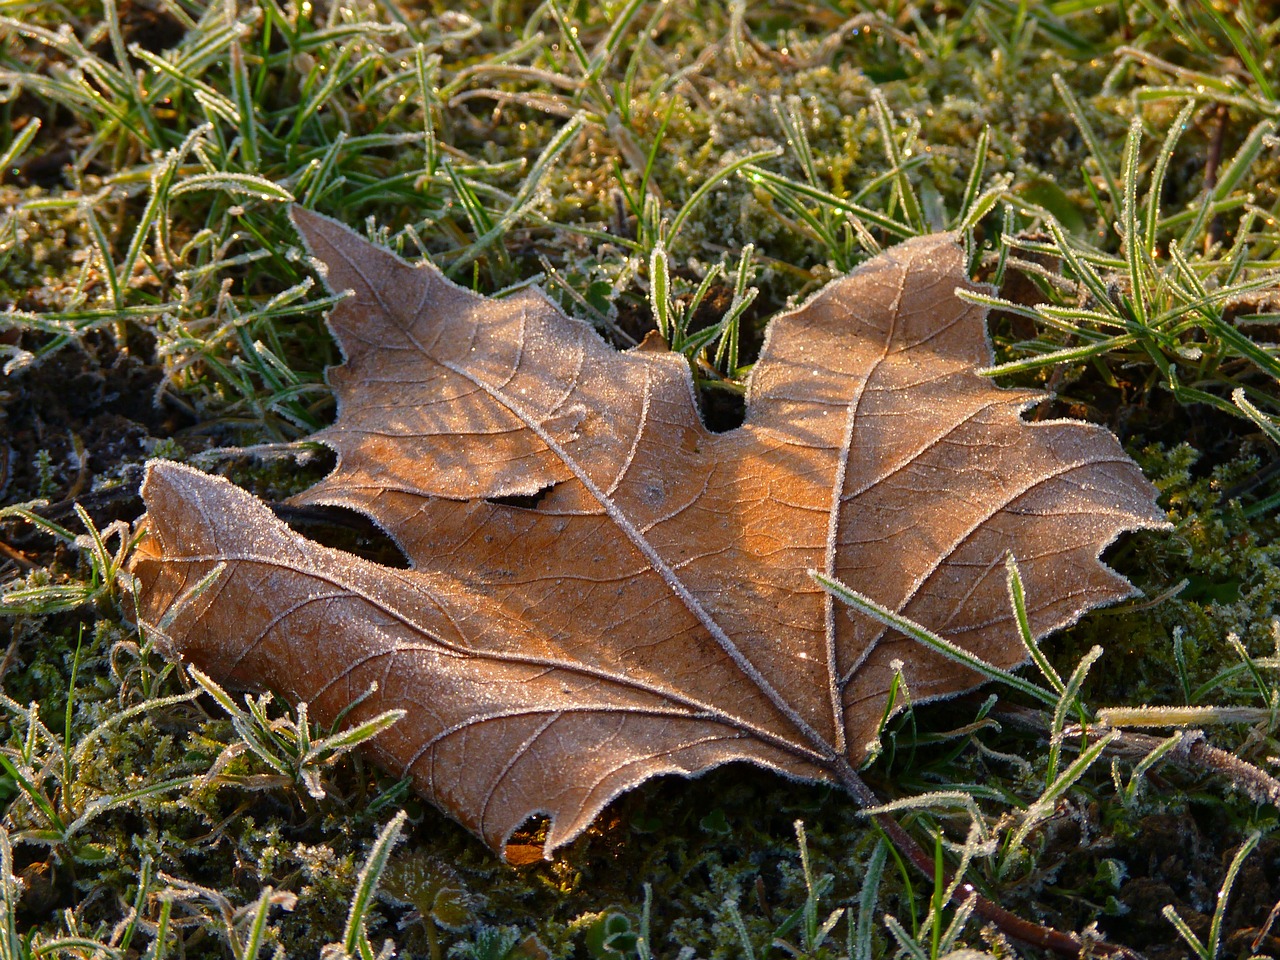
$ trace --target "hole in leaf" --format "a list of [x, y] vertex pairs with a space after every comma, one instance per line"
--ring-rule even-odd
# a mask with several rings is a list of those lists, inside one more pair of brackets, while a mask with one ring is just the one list
[[531, 816], [512, 834], [503, 851], [504, 858], [512, 866], [518, 868], [534, 866], [543, 862], [543, 850], [550, 823], [550, 819], [541, 813]]
[[328, 506], [311, 506], [299, 507], [278, 503], [272, 505], [273, 512], [294, 531], [321, 545], [350, 553], [383, 566], [399, 569], [410, 569], [411, 563], [393, 539], [371, 520], [359, 512], [345, 508]]
[[702, 418], [707, 429], [715, 433], [724, 433], [742, 426], [745, 416], [745, 396], [729, 390], [704, 388], [699, 392]]
[[532, 510], [537, 510], [545, 499], [557, 484], [549, 484], [532, 494], [524, 495], [519, 494], [485, 498], [488, 503]]

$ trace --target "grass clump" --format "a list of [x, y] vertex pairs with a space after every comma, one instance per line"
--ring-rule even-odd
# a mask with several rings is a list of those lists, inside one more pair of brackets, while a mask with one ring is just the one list
[[[150, 455], [200, 461], [277, 497], [310, 474], [240, 456], [244, 447], [314, 454], [298, 442], [334, 416], [322, 370], [339, 359], [321, 321], [329, 305], [285, 217], [291, 201], [361, 226], [408, 257], [429, 255], [459, 281], [491, 294], [536, 280], [622, 347], [656, 328], [691, 362], [709, 421], [731, 426], [766, 318], [896, 240], [941, 228], [961, 231], [975, 276], [992, 283], [994, 376], [1055, 392], [1032, 417], [1079, 415], [1114, 428], [1160, 488], [1176, 533], [1129, 537], [1111, 559], [1155, 600], [1100, 612], [1045, 645], [1023, 686], [895, 716], [866, 777], [939, 861], [1013, 910], [1076, 931], [1093, 924], [1156, 957], [1275, 953], [1266, 892], [1276, 884], [1275, 799], [1224, 758], [1234, 754], [1267, 773], [1277, 750], [1277, 445], [1280, 441], [1276, 44], [1280, 15], [1273, 3], [793, 3], [766, 9], [739, 2], [425, 5], [113, 0], [6, 6], [0, 26], [0, 365], [0, 677], [0, 951], [6, 956], [377, 956], [389, 938], [414, 955], [502, 960], [724, 956], [936, 957], [961, 944], [1010, 956], [1018, 950], [910, 872], [842, 796], [729, 768], [692, 783], [652, 783], [621, 799], [560, 860], [509, 869], [294, 708], [224, 692], [155, 654], [156, 638], [136, 631], [128, 572], [140, 464]], [[516, 839], [515, 859], [537, 848], [536, 829]]]

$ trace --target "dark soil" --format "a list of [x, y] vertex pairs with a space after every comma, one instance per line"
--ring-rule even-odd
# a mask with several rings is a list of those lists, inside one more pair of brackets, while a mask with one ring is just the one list
[[[7, 501], [21, 503], [39, 498], [48, 502], [40, 514], [81, 533], [73, 508], [80, 502], [100, 527], [115, 519], [132, 520], [142, 512], [137, 492], [142, 465], [156, 440], [172, 435], [191, 421], [180, 411], [154, 399], [163, 373], [145, 350], [121, 351], [107, 335], [95, 334], [85, 337], [80, 346], [66, 348], [8, 381], [8, 391], [0, 393], [0, 464], [8, 464], [7, 480], [0, 485]], [[0, 542], [9, 548], [0, 557], [0, 574], [24, 556], [37, 563], [51, 545], [49, 537], [30, 525], [16, 520], [0, 525]]]

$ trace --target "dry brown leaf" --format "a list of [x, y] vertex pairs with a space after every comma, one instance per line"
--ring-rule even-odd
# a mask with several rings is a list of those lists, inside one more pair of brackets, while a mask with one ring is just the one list
[[[1151, 486], [1104, 428], [1072, 421], [1025, 423], [1019, 414], [1042, 394], [997, 388], [975, 371], [991, 362], [983, 310], [953, 295], [972, 288], [951, 235], [908, 240], [773, 322], [750, 383], [745, 424], [721, 435], [703, 427], [684, 359], [650, 349], [619, 353], [532, 288], [492, 301], [452, 284], [430, 265], [412, 266], [327, 218], [295, 208], [294, 220], [335, 291], [354, 291], [329, 318], [347, 361], [328, 375], [340, 404], [336, 423], [315, 436], [338, 452], [338, 468], [296, 502], [348, 507], [374, 518], [402, 547], [413, 569], [389, 569], [308, 541], [277, 520], [266, 505], [222, 479], [169, 463], [153, 463], [144, 488], [150, 533], [136, 557], [144, 621], [165, 626], [169, 648], [227, 685], [280, 691], [327, 724], [376, 683], [379, 692], [354, 708], [349, 723], [398, 706], [409, 715], [374, 741], [376, 757], [497, 849], [531, 815], [549, 816], [548, 852], [574, 838], [617, 794], [659, 773], [696, 774], [728, 761], [749, 760], [791, 776], [848, 783], [876, 731], [898, 660], [916, 703], [972, 689], [981, 677], [836, 602], [810, 579], [811, 568], [833, 576], [1003, 668], [1024, 661], [1006, 592], [1004, 558], [1011, 551], [1021, 566], [1037, 638], [1133, 590], [1097, 556], [1122, 530], [1163, 525]], [[191, 590], [220, 563], [227, 566], [209, 590]], [[537, 496], [533, 507], [500, 500]]]

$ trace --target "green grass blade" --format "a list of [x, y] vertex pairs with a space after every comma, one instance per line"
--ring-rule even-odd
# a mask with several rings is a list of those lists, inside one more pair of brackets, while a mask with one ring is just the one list
[[1120, 211], [1122, 192], [1106, 158], [1108, 154], [1071, 90], [1060, 74], [1054, 74], [1052, 79], [1055, 88], [1066, 105], [1068, 111], [1080, 132], [1098, 169], [1112, 204], [1113, 210]]
[[815, 570], [810, 570], [809, 575], [821, 586], [843, 602], [887, 626], [900, 632], [927, 647], [991, 680], [999, 680], [1014, 689], [1049, 705], [1057, 705], [1057, 695], [1017, 675], [996, 666], [934, 633], [921, 625], [879, 604], [837, 580]]
[[508, 208], [496, 222], [459, 255], [450, 265], [450, 271], [455, 272], [463, 266], [468, 265], [499, 237], [505, 234], [533, 203], [546, 176], [560, 155], [577, 136], [585, 122], [585, 116], [579, 112], [560, 128], [535, 161]]
[[1192, 950], [1198, 960], [1216, 960], [1211, 953], [1206, 945], [1200, 941], [1198, 937], [1186, 922], [1181, 919], [1173, 905], [1169, 904], [1162, 909], [1162, 914], [1174, 927], [1178, 934]]
[[172, 187], [170, 196], [178, 196], [192, 192], [210, 190], [236, 195], [255, 197], [262, 200], [282, 202], [292, 202], [295, 198], [289, 191], [267, 178], [252, 174], [224, 172], [195, 174], [187, 177]]
[[42, 120], [38, 117], [32, 117], [22, 128], [9, 146], [0, 155], [0, 176], [9, 173], [16, 174], [20, 172], [14, 165], [17, 159], [30, 145], [41, 128]]
[[854, 215], [885, 230], [899, 239], [906, 239], [916, 235], [913, 228], [877, 211], [775, 173], [753, 165], [743, 167], [743, 175], [750, 181], [779, 196], [785, 191], [789, 191]]
[[975, 202], [980, 194], [982, 180], [985, 169], [990, 130], [989, 126], [984, 125], [974, 149], [974, 157], [956, 221], [958, 223], [969, 222]]
[[670, 285], [668, 260], [664, 244], [660, 240], [654, 247], [649, 260], [649, 278], [650, 284], [649, 297], [651, 310], [660, 335], [670, 343], [675, 331], [675, 324], [670, 296]]
[[893, 132], [893, 117], [888, 104], [879, 88], [874, 88], [871, 96], [887, 160], [894, 176], [898, 196], [902, 204], [907, 222], [916, 234], [928, 233], [928, 226], [914, 188], [906, 174], [903, 164], [903, 159]]
[[1119, 730], [1110, 730], [1079, 753], [1075, 761], [1065, 769], [1025, 811], [1023, 822], [1010, 840], [1010, 846], [1014, 848], [1020, 847], [1031, 833], [1051, 814], [1060, 799], [1084, 774], [1120, 734]]
[[760, 161], [776, 157], [780, 152], [777, 147], [749, 153], [722, 165], [697, 188], [684, 203], [674, 219], [666, 235], [667, 244], [671, 244], [698, 203], [714, 189], [739, 171], [748, 168]]
[[1029, 621], [1026, 604], [1024, 585], [1013, 554], [1008, 554], [1005, 559], [1007, 588], [1019, 635], [1027, 653], [1060, 698], [1066, 693], [1066, 687], [1061, 677], [1040, 648], [1034, 637]]
[[1195, 109], [1195, 102], [1189, 100], [1184, 106], [1169, 129], [1158, 153], [1148, 189], [1144, 226], [1144, 244], [1149, 256], [1155, 256], [1157, 234], [1160, 224], [1159, 220], [1160, 204], [1165, 185], [1168, 165], [1173, 156], [1182, 133], [1186, 128]]
[[1135, 117], [1130, 125], [1122, 161], [1122, 175], [1123, 195], [1122, 202], [1123, 246], [1128, 268], [1128, 274], [1132, 289], [1130, 301], [1135, 323], [1141, 327], [1146, 327], [1149, 296], [1147, 285], [1148, 274], [1143, 256], [1144, 252], [1141, 240], [1144, 233], [1139, 229], [1137, 207], [1138, 157], [1141, 141], [1141, 120]]
[[367, 945], [367, 936], [365, 932], [365, 916], [372, 903], [376, 888], [391, 852], [399, 838], [408, 816], [404, 811], [399, 811], [383, 829], [376, 840], [365, 863], [360, 872], [355, 893], [352, 900], [343, 937], [343, 947], [348, 956], [362, 955], [361, 944]]
[[403, 718], [408, 712], [402, 709], [392, 709], [384, 712], [351, 728], [321, 739], [314, 744], [306, 751], [309, 756], [318, 756], [322, 754], [345, 752], [371, 739]]
[[613, 18], [608, 33], [593, 52], [589, 60], [588, 79], [593, 83], [597, 82], [603, 72], [612, 61], [618, 50], [623, 48], [622, 42], [629, 27], [647, 0], [627, 0], [623, 7]]

